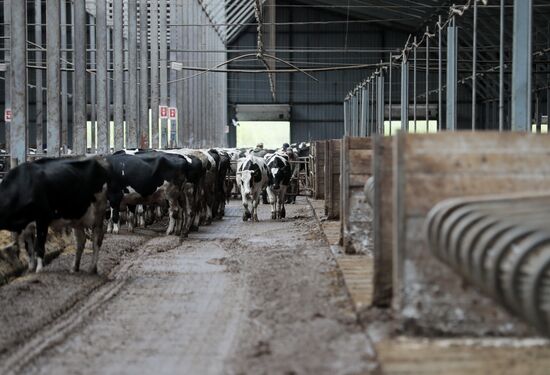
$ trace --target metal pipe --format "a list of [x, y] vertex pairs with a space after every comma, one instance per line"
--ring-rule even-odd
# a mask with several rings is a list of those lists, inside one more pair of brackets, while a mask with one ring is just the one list
[[132, 149], [138, 147], [138, 120], [139, 116], [138, 97], [138, 76], [137, 27], [137, 0], [128, 0], [128, 58], [127, 62], [128, 70], [128, 89], [126, 119], [127, 129], [126, 147]]
[[75, 94], [73, 97], [73, 109], [74, 113], [73, 118], [73, 144], [74, 152], [78, 155], [83, 155], [86, 153], [87, 121], [87, 103], [86, 80], [87, 73], [86, 70], [86, 0], [74, 0], [74, 15], [73, 44], [75, 49], [74, 56], [74, 66], [75, 70], [74, 79]]
[[476, 131], [476, 111], [477, 95], [476, 91], [477, 75], [477, 8], [477, 0], [474, 0], [473, 13], [473, 33], [472, 70], [472, 117], [471, 122], [472, 131]]
[[504, 4], [505, 0], [500, 0], [500, 28], [499, 59], [499, 130], [501, 133], [504, 129], [504, 42], [505, 34], [504, 30], [505, 12], [505, 8]]
[[28, 108], [27, 93], [27, 52], [26, 48], [27, 42], [27, 25], [26, 2], [22, 1], [12, 1], [10, 10], [11, 22], [10, 54], [12, 67], [10, 71], [11, 78], [12, 110], [12, 119], [10, 135], [10, 143], [11, 167], [14, 168], [18, 164], [26, 161], [27, 149], [27, 141], [28, 137], [27, 132], [27, 112]]
[[345, 99], [343, 104], [344, 114], [344, 135], [346, 136], [350, 136], [348, 127], [349, 129], [348, 115], [349, 111], [348, 106], [349, 100], [347, 99]]
[[113, 33], [113, 44], [114, 80], [113, 84], [114, 94], [113, 102], [114, 106], [114, 147], [116, 151], [124, 148], [124, 78], [123, 23], [123, 1], [113, 1], [113, 22], [114, 26]]
[[382, 69], [378, 78], [377, 87], [377, 129], [377, 134], [384, 134], [384, 121], [385, 115], [384, 111], [385, 107], [384, 94], [384, 77]]
[[47, 78], [48, 82], [47, 89], [47, 148], [49, 156], [60, 156], [61, 136], [61, 125], [60, 100], [59, 93], [61, 88], [60, 75], [60, 30], [59, 26], [60, 22], [60, 0], [46, 0], [47, 42]]

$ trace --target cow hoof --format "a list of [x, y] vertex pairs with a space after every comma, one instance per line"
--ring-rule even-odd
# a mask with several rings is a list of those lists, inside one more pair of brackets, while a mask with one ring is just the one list
[[43, 262], [41, 258], [38, 258], [37, 260], [36, 273], [40, 272], [43, 268]]
[[276, 220], [277, 218], [277, 214], [276, 212], [272, 212], [271, 214], [271, 218], [272, 220]]
[[89, 273], [94, 275], [97, 274], [98, 274], [98, 270], [97, 266], [93, 266], [92, 268], [91, 266]]
[[248, 217], [246, 213], [244, 214], [243, 214], [242, 218], [243, 222], [246, 222], [248, 219]]
[[193, 225], [190, 227], [190, 231], [191, 231], [195, 232], [199, 230], [199, 227], [195, 225]]
[[286, 210], [283, 208], [280, 213], [280, 218], [283, 218], [283, 220], [286, 216]]
[[79, 267], [74, 267], [71, 269], [71, 273], [79, 273], [80, 270]]

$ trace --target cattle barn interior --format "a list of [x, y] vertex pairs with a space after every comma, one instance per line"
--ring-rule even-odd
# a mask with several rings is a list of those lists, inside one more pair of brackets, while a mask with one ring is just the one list
[[523, 374], [547, 374], [550, 365], [550, 2], [543, 0], [0, 0], [0, 374]]

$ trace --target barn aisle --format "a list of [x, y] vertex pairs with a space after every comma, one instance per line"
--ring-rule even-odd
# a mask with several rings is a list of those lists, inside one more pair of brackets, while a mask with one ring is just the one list
[[[132, 237], [144, 237], [136, 250], [114, 269], [110, 279], [69, 310], [0, 358], [7, 370], [31, 374], [84, 373], [155, 373], [159, 374], [286, 373], [346, 374], [367, 372], [375, 367], [374, 353], [356, 318], [328, 247], [324, 241], [309, 206], [304, 199], [288, 208], [288, 218], [283, 222], [268, 221], [269, 207], [261, 206], [260, 223], [242, 223], [239, 202], [235, 201], [228, 206], [225, 220], [203, 228], [181, 244], [176, 237], [154, 236], [148, 233]], [[118, 241], [117, 237], [109, 236], [106, 245]]]

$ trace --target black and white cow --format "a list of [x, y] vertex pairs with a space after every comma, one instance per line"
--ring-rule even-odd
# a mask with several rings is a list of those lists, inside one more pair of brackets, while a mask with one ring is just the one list
[[122, 151], [106, 157], [109, 166], [110, 176], [110, 182], [108, 186], [108, 198], [111, 209], [111, 214], [108, 225], [108, 232], [118, 233], [119, 229], [120, 213], [121, 207], [128, 207], [130, 211], [128, 223], [131, 231], [135, 225], [135, 218], [133, 214], [136, 206], [144, 206], [162, 202], [165, 197], [165, 192], [160, 189], [165, 183], [165, 171], [168, 167], [166, 161], [156, 154], [144, 156], [133, 155]]
[[239, 161], [237, 169], [237, 184], [240, 188], [244, 210], [243, 217], [243, 221], [251, 220], [258, 222], [257, 208], [259, 204], [262, 191], [267, 187], [268, 181], [268, 175], [267, 166], [264, 159], [256, 156], [255, 157], [251, 152], [247, 157], [240, 160]]
[[268, 198], [271, 205], [271, 211], [272, 219], [278, 219], [285, 218], [286, 212], [284, 205], [285, 203], [286, 193], [291, 181], [292, 174], [291, 165], [290, 166], [288, 155], [282, 152], [277, 152], [267, 158], [267, 167], [269, 175], [269, 181], [267, 189]]
[[69, 226], [73, 228], [76, 241], [76, 254], [73, 271], [79, 271], [81, 258], [86, 239], [85, 229], [91, 229], [93, 246], [91, 273], [97, 272], [98, 257], [104, 234], [103, 224], [107, 202], [106, 192], [109, 176], [105, 162], [98, 159], [57, 159], [45, 158], [34, 162], [24, 163], [13, 169], [8, 173], [0, 185], [0, 228], [20, 234], [30, 225], [36, 225], [36, 238], [33, 249], [28, 248], [31, 261], [28, 268], [42, 270], [48, 231], [49, 226]]

